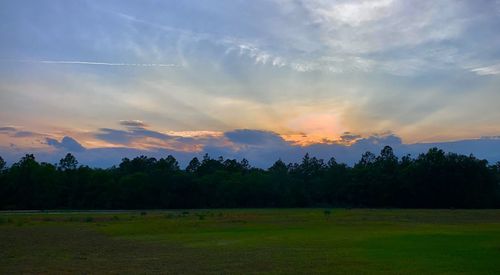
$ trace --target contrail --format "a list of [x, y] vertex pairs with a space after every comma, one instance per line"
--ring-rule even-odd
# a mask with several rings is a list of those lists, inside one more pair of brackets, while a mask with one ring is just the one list
[[81, 61], [67, 61], [47, 60], [42, 60], [38, 61], [20, 61], [18, 62], [31, 63], [56, 64], [69, 64], [88, 65], [92, 65], [113, 66], [120, 66], [141, 67], [175, 67], [179, 66], [175, 64], [151, 63], [119, 63], [103, 62]]

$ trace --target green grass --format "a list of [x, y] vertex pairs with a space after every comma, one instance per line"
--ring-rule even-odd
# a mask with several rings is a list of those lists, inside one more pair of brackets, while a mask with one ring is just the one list
[[145, 211], [111, 213], [71, 212], [31, 214], [25, 213], [0, 213], [0, 274], [36, 273], [56, 274], [65, 273], [113, 273], [117, 274], [158, 273], [184, 274], [190, 273], [237, 274], [266, 273], [336, 274], [500, 274], [500, 210], [354, 210], [332, 209], [330, 214], [324, 209], [255, 209], [217, 210]]

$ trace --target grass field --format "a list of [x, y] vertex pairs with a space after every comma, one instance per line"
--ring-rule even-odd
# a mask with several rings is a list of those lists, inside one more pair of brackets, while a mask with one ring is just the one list
[[232, 210], [196, 210], [127, 212], [0, 213], [0, 274], [41, 273], [51, 274], [70, 273], [117, 273], [121, 274], [154, 273], [211, 273], [215, 274], [292, 273], [313, 274], [317, 273], [364, 274], [390, 273], [395, 274], [500, 274], [500, 210], [355, 210], [333, 209], [329, 212], [322, 209], [250, 209]]

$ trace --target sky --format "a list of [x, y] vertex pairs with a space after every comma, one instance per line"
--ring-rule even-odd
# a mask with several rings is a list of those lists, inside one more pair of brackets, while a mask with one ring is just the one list
[[167, 1], [3, 0], [0, 4], [0, 156], [12, 163], [25, 153], [34, 153], [42, 161], [55, 162], [67, 152], [73, 152], [83, 164], [106, 167], [118, 163], [122, 157], [145, 155], [161, 157], [171, 154], [184, 163], [194, 156], [209, 155], [248, 159], [255, 166], [266, 167], [276, 160], [297, 161], [307, 152], [327, 159], [333, 157], [352, 165], [366, 149], [377, 153], [385, 144], [395, 147], [396, 153], [417, 155], [433, 146], [460, 153], [475, 155], [493, 162], [500, 160], [500, 1], [488, 0], [463, 1], [457, 0], [424, 1], [382, 0], [365, 1], [287, 0], [246, 1], [230, 0]]

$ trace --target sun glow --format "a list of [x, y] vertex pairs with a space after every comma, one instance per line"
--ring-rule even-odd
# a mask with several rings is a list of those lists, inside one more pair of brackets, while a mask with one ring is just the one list
[[301, 115], [287, 122], [287, 126], [293, 132], [290, 134], [282, 134], [281, 136], [287, 141], [296, 145], [305, 146], [316, 143], [335, 143], [340, 141], [340, 137], [345, 130], [339, 120], [339, 116], [333, 112], [325, 112], [321, 113], [310, 113], [303, 115]]

